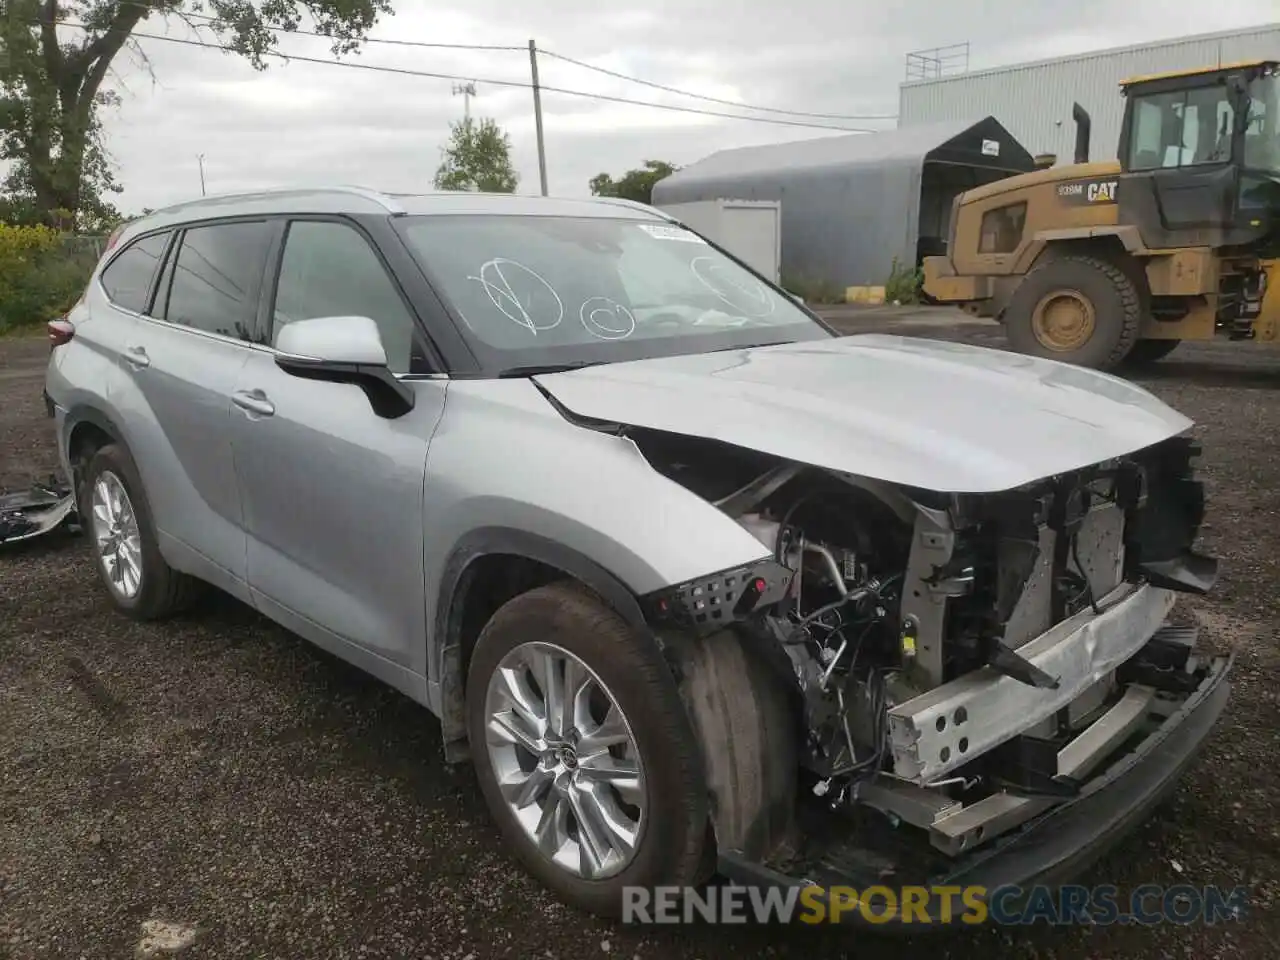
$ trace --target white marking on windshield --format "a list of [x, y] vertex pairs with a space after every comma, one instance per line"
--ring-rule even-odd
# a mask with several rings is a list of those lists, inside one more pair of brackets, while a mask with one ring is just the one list
[[[516, 261], [504, 258], [494, 258], [481, 265], [478, 276], [468, 276], [467, 280], [474, 280], [480, 283], [494, 307], [515, 323], [527, 329], [535, 335], [555, 328], [563, 320], [565, 309], [559, 295], [547, 280], [530, 268]], [[544, 287], [554, 299], [556, 316], [547, 323], [546, 317], [535, 318], [533, 299], [534, 289], [527, 290], [526, 300], [523, 304], [510, 280], [522, 273]], [[528, 283], [522, 280], [521, 285]]]
[[602, 340], [619, 340], [628, 338], [636, 329], [636, 319], [633, 313], [624, 305], [606, 297], [593, 297], [584, 302], [579, 311], [581, 322], [588, 333]]

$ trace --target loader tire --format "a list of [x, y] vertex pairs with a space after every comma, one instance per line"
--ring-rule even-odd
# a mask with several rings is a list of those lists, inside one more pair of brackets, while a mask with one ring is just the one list
[[1157, 362], [1170, 354], [1182, 341], [1177, 339], [1142, 339], [1137, 342], [1124, 360], [1124, 365], [1128, 367], [1145, 367]]
[[1005, 312], [1004, 321], [1009, 342], [1018, 352], [1106, 371], [1119, 365], [1137, 345], [1142, 315], [1142, 297], [1136, 282], [1118, 265], [1096, 257], [1077, 255], [1054, 258], [1032, 269], [1017, 287]]

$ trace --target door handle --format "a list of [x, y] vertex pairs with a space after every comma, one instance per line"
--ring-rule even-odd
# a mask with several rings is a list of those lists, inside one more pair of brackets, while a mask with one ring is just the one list
[[128, 347], [123, 351], [123, 355], [127, 363], [136, 368], [142, 368], [149, 367], [151, 362], [147, 353], [143, 347], [138, 346], [136, 347]]
[[239, 407], [251, 413], [264, 417], [272, 416], [275, 411], [274, 405], [261, 390], [256, 389], [251, 391], [236, 391], [232, 397], [233, 402]]

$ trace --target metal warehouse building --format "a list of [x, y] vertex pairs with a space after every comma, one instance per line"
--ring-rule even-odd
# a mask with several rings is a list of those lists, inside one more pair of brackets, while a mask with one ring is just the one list
[[884, 284], [895, 260], [912, 267], [923, 254], [939, 252], [946, 238], [953, 198], [964, 190], [1034, 168], [1032, 157], [990, 116], [976, 121], [970, 118], [892, 130], [720, 151], [655, 183], [652, 196], [655, 206], [674, 208], [723, 199], [779, 202], [781, 210], [781, 264], [785, 282], [816, 282], [841, 289]]
[[1092, 115], [1091, 160], [1114, 159], [1125, 105], [1117, 85], [1125, 78], [1186, 68], [1207, 67], [1254, 59], [1280, 58], [1280, 22], [1241, 30], [1192, 36], [1169, 41], [1093, 52], [1088, 54], [906, 82], [900, 87], [899, 126], [904, 127], [988, 115], [995, 116], [1022, 145], [1034, 154], [1055, 153], [1059, 163], [1070, 163], [1074, 146], [1073, 102], [1078, 102]]

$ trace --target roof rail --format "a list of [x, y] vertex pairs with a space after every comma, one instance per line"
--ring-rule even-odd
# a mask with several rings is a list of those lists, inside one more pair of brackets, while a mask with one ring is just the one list
[[391, 214], [406, 214], [406, 210], [397, 200], [387, 193], [356, 185], [338, 185], [329, 189], [362, 197], [380, 204]]
[[614, 197], [598, 197], [592, 198], [598, 201], [629, 208], [655, 215], [662, 219], [674, 223], [678, 222], [676, 218], [670, 214], [651, 205], [624, 198]]
[[377, 204], [392, 215], [404, 215], [407, 211], [399, 202], [388, 194], [361, 186], [340, 184], [325, 186], [268, 189], [214, 194], [179, 202], [153, 211], [157, 214], [178, 211], [219, 201], [264, 199], [314, 194], [337, 193], [360, 197]]

